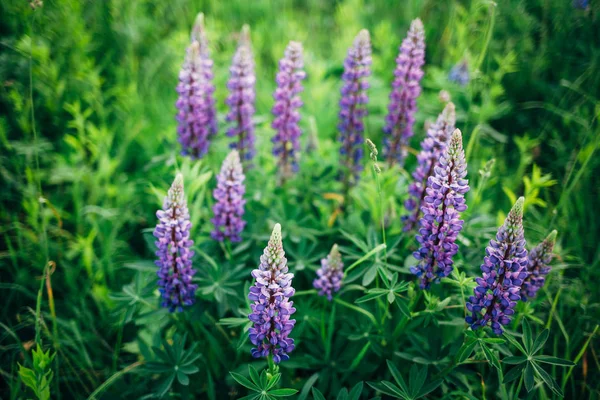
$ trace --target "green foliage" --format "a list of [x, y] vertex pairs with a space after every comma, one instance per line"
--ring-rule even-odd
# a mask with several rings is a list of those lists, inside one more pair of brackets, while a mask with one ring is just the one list
[[299, 391], [292, 389], [277, 388], [281, 378], [281, 374], [268, 372], [265, 370], [261, 371], [260, 376], [256, 370], [251, 364], [248, 368], [250, 380], [239, 373], [230, 372], [231, 375], [236, 382], [255, 393], [243, 397], [240, 399], [249, 400], [270, 400], [292, 396]]
[[33, 350], [33, 369], [31, 369], [19, 364], [19, 375], [23, 384], [32, 390], [38, 400], [50, 400], [50, 385], [54, 376], [51, 368], [51, 364], [55, 356], [50, 349], [44, 352], [40, 345], [38, 344], [36, 349]]
[[367, 383], [372, 387], [382, 393], [398, 399], [411, 400], [415, 400], [426, 396], [440, 386], [443, 381], [442, 379], [438, 379], [427, 381], [427, 367], [418, 368], [415, 364], [411, 367], [409, 377], [408, 386], [396, 366], [388, 360], [387, 364], [391, 374], [397, 385], [388, 381], [383, 381], [380, 383]]

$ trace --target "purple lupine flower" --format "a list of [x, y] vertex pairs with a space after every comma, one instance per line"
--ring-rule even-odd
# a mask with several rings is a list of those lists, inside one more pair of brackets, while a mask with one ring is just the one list
[[456, 117], [454, 104], [449, 102], [433, 124], [429, 125], [425, 139], [421, 143], [421, 150], [417, 158], [418, 163], [416, 168], [412, 175], [414, 180], [408, 187], [409, 198], [404, 203], [409, 215], [401, 217], [405, 224], [403, 230], [408, 231], [413, 229], [419, 220], [421, 212], [421, 208], [426, 192], [427, 183], [429, 176], [433, 175], [435, 165], [439, 159], [446, 147], [450, 137], [455, 128]]
[[536, 296], [537, 292], [542, 288], [545, 282], [545, 276], [550, 272], [551, 268], [549, 265], [553, 257], [553, 249], [556, 241], [557, 231], [553, 230], [547, 237], [547, 238], [535, 247], [528, 255], [528, 264], [527, 268], [528, 274], [523, 283], [521, 290], [521, 299], [525, 301]]
[[246, 202], [243, 198], [245, 191], [244, 177], [242, 166], [238, 152], [234, 150], [224, 159], [220, 172], [217, 177], [217, 185], [212, 195], [216, 201], [213, 207], [214, 217], [210, 220], [214, 225], [214, 229], [211, 233], [212, 238], [219, 241], [223, 241], [227, 238], [232, 242], [237, 242], [241, 241], [241, 233], [247, 223], [242, 219], [244, 212], [244, 207]]
[[585, 10], [588, 8], [589, 4], [589, 0], [573, 0], [573, 7], [578, 9]]
[[353, 178], [355, 182], [363, 168], [362, 161], [364, 140], [362, 136], [364, 129], [364, 124], [363, 120], [367, 114], [366, 106], [368, 101], [367, 90], [369, 86], [367, 77], [372, 73], [370, 68], [372, 61], [370, 36], [368, 30], [361, 30], [354, 40], [353, 45], [349, 48], [344, 64], [344, 72], [342, 77], [344, 84], [341, 90], [340, 108], [339, 117], [340, 121], [338, 127], [340, 133], [339, 138], [341, 144], [340, 153], [342, 158], [341, 162], [344, 169], [343, 174], [347, 186]]
[[386, 136], [384, 140], [384, 154], [391, 166], [397, 161], [402, 166], [406, 157], [410, 138], [414, 135], [413, 128], [417, 108], [416, 101], [421, 92], [420, 82], [424, 74], [422, 67], [425, 62], [425, 34], [423, 24], [419, 18], [412, 21], [408, 32], [400, 47], [398, 56], [396, 60], [397, 66], [394, 72], [394, 80], [384, 130]]
[[158, 223], [154, 231], [154, 235], [157, 239], [155, 243], [158, 249], [156, 253], [158, 259], [155, 263], [159, 268], [157, 274], [159, 278], [158, 284], [162, 299], [162, 306], [168, 308], [170, 312], [183, 310], [183, 306], [189, 306], [194, 304], [197, 285], [191, 283], [192, 277], [196, 272], [192, 267], [192, 259], [194, 252], [190, 250], [193, 242], [190, 238], [190, 230], [191, 226], [188, 208], [184, 195], [183, 178], [179, 173], [175, 179], [164, 200], [163, 209], [157, 211]]
[[514, 314], [514, 309], [520, 297], [521, 287], [528, 274], [527, 270], [528, 260], [523, 231], [523, 212], [524, 198], [520, 197], [511, 210], [504, 223], [498, 230], [495, 240], [491, 240], [486, 250], [485, 262], [480, 266], [484, 276], [476, 279], [477, 285], [466, 306], [471, 315], [466, 317], [466, 321], [473, 330], [489, 325], [495, 334], [501, 335], [503, 331], [503, 326], [508, 324], [511, 320], [510, 316]]
[[317, 271], [317, 277], [313, 282], [313, 287], [319, 290], [319, 295], [323, 296], [326, 295], [328, 300], [332, 301], [332, 295], [340, 290], [341, 285], [344, 273], [343, 272], [343, 264], [337, 244], [334, 244], [327, 258], [321, 259], [321, 267]]
[[241, 34], [241, 38], [230, 68], [230, 78], [227, 84], [230, 93], [225, 102], [229, 107], [229, 111], [226, 117], [226, 121], [231, 124], [227, 132], [228, 137], [237, 137], [237, 142], [232, 143], [230, 147], [238, 150], [242, 161], [249, 161], [254, 157], [255, 151], [255, 129], [253, 119], [255, 111], [255, 99], [256, 97], [255, 86], [256, 79], [254, 70], [255, 68], [251, 46], [248, 26], [244, 26]]
[[450, 71], [448, 77], [449, 81], [456, 83], [462, 86], [466, 86], [470, 80], [469, 67], [466, 59], [456, 64]]
[[284, 57], [279, 61], [279, 71], [276, 77], [277, 88], [274, 94], [275, 104], [272, 110], [275, 117], [272, 126], [278, 133], [271, 139], [274, 144], [273, 153], [278, 159], [278, 167], [280, 175], [284, 180], [298, 170], [298, 153], [300, 149], [300, 140], [301, 130], [298, 125], [300, 114], [298, 110], [303, 104], [299, 95], [303, 90], [301, 81], [305, 78], [302, 44], [291, 41], [286, 49]]
[[178, 113], [176, 118], [178, 122], [178, 139], [182, 147], [182, 154], [195, 158], [201, 158], [207, 153], [210, 143], [209, 139], [217, 133], [217, 122], [214, 95], [215, 88], [212, 82], [213, 78], [212, 66], [213, 62], [210, 57], [204, 25], [204, 19], [203, 14], [198, 14], [191, 36], [191, 43], [186, 52], [185, 60], [179, 75], [179, 82], [177, 89], [179, 97], [176, 103]]
[[420, 221], [419, 235], [415, 236], [421, 247], [413, 255], [420, 262], [415, 266], [411, 267], [411, 272], [420, 278], [420, 287], [427, 290], [433, 282], [437, 282], [450, 274], [453, 268], [453, 262], [452, 257], [458, 252], [458, 246], [455, 242], [458, 234], [464, 226], [459, 213], [467, 209], [464, 196], [469, 190], [468, 182], [465, 178], [467, 173], [461, 131], [456, 129], [452, 134], [447, 147], [435, 165], [434, 174], [429, 177], [422, 207], [423, 215]]
[[256, 281], [255, 285], [251, 287], [248, 297], [252, 302], [249, 318], [254, 324], [249, 330], [249, 340], [257, 347], [252, 349], [252, 356], [256, 358], [272, 356], [275, 364], [289, 359], [289, 354], [294, 348], [294, 340], [288, 337], [297, 321], [289, 318], [296, 311], [290, 298], [296, 292], [291, 285], [293, 274], [289, 273], [282, 242], [281, 225], [276, 223], [267, 246], [260, 258], [260, 266], [251, 272]]

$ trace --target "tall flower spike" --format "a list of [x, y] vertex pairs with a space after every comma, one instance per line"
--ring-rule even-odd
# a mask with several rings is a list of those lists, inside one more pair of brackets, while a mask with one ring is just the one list
[[230, 93], [226, 100], [229, 110], [225, 120], [231, 125], [227, 131], [228, 137], [237, 137], [237, 142], [232, 143], [230, 147], [238, 150], [242, 161], [248, 161], [253, 159], [255, 152], [255, 129], [253, 119], [255, 112], [255, 96], [256, 98], [255, 85], [256, 80], [255, 73], [255, 67], [250, 42], [249, 29], [246, 24], [242, 31], [240, 40], [230, 68], [230, 78], [227, 84]]
[[477, 285], [466, 306], [471, 315], [466, 317], [466, 321], [473, 330], [489, 325], [495, 334], [502, 335], [503, 327], [509, 323], [515, 307], [520, 297], [521, 287], [528, 274], [527, 270], [528, 260], [523, 231], [523, 212], [524, 198], [520, 197], [515, 204], [503, 224], [498, 230], [495, 240], [491, 240], [486, 250], [485, 262], [480, 266], [484, 276], [476, 279]]
[[244, 175], [238, 152], [234, 149], [224, 160], [219, 174], [217, 177], [217, 185], [212, 195], [216, 201], [213, 207], [214, 216], [211, 221], [214, 225], [214, 229], [211, 234], [212, 238], [219, 241], [223, 241], [227, 238], [232, 242], [238, 242], [242, 240], [240, 235], [244, 228], [246, 223], [242, 218], [244, 213], [245, 200], [243, 198], [245, 192]]
[[521, 299], [525, 301], [536, 296], [537, 292], [544, 286], [545, 280], [545, 276], [550, 272], [551, 268], [549, 265], [553, 257], [553, 249], [556, 241], [557, 231], [553, 230], [547, 237], [547, 238], [535, 247], [528, 255], [528, 264], [527, 268], [528, 274], [523, 283], [521, 290]]
[[290, 300], [295, 291], [291, 285], [293, 276], [288, 270], [287, 261], [283, 248], [280, 224], [276, 224], [274, 228], [267, 246], [260, 258], [260, 266], [251, 272], [256, 281], [255, 285], [251, 287], [248, 298], [252, 301], [249, 319], [253, 322], [253, 326], [249, 329], [249, 340], [257, 347], [252, 349], [252, 356], [256, 358], [272, 356], [275, 363], [289, 359], [289, 354], [294, 348], [294, 340], [288, 337], [297, 321], [289, 318], [296, 310]]
[[334, 244], [327, 258], [321, 259], [321, 267], [317, 271], [317, 277], [313, 282], [313, 286], [319, 291], [319, 295], [323, 296], [327, 296], [328, 300], [331, 301], [333, 294], [339, 291], [340, 289], [343, 277], [343, 264], [337, 244]]
[[162, 306], [167, 308], [171, 311], [182, 311], [184, 306], [191, 306], [195, 301], [195, 292], [198, 286], [191, 283], [192, 277], [196, 272], [192, 267], [192, 259], [194, 252], [190, 250], [194, 242], [189, 238], [191, 225], [188, 208], [184, 195], [183, 178], [179, 173], [165, 197], [162, 210], [157, 211], [158, 223], [154, 231], [154, 235], [157, 239], [155, 243], [157, 247], [156, 255], [159, 259], [155, 262], [159, 269], [157, 273], [159, 279], [158, 284], [162, 299]]
[[450, 71], [448, 76], [448, 80], [452, 82], [456, 83], [462, 86], [466, 86], [470, 80], [468, 61], [465, 59], [454, 66]]
[[342, 78], [344, 82], [341, 93], [339, 119], [340, 121], [338, 127], [340, 134], [341, 147], [340, 151], [344, 177], [346, 184], [357, 181], [359, 173], [363, 170], [362, 162], [364, 140], [362, 135], [364, 130], [364, 124], [363, 120], [367, 114], [366, 106], [368, 102], [367, 90], [369, 86], [368, 77], [371, 73], [370, 67], [372, 62], [370, 36], [368, 30], [361, 30], [356, 37], [353, 44], [349, 49], [344, 64], [344, 71]]
[[384, 145], [385, 155], [390, 165], [397, 163], [402, 166], [406, 157], [410, 138], [414, 135], [413, 128], [417, 108], [416, 101], [421, 92], [420, 82], [424, 73], [422, 69], [425, 62], [425, 36], [423, 24], [419, 18], [412, 21], [408, 32], [400, 47], [398, 56], [396, 60], [397, 66], [394, 73], [394, 79], [384, 130], [385, 136]]
[[411, 272], [420, 278], [420, 287], [427, 290], [432, 283], [450, 274], [453, 268], [453, 262], [452, 257], [458, 252], [458, 246], [455, 242], [458, 234], [464, 225], [459, 213], [467, 209], [464, 196], [469, 189], [468, 182], [465, 178], [467, 173], [461, 133], [457, 128], [453, 133], [448, 146], [439, 159], [434, 169], [434, 174], [428, 178], [426, 192], [422, 209], [423, 215], [420, 221], [420, 230], [416, 238], [421, 247], [413, 255], [420, 262], [411, 268]]
[[278, 159], [278, 167], [280, 175], [283, 179], [289, 178], [298, 168], [298, 154], [300, 150], [300, 140], [301, 131], [298, 125], [300, 118], [299, 108], [303, 105], [299, 95], [303, 90], [301, 81], [305, 78], [302, 44], [291, 41], [287, 47], [284, 56], [279, 63], [279, 71], [276, 77], [277, 88], [274, 94], [275, 104], [272, 110], [275, 117], [272, 126], [277, 132], [272, 140], [274, 144], [273, 153]]
[[178, 122], [178, 139], [182, 147], [182, 154], [195, 158], [201, 158], [207, 153], [210, 143], [209, 139], [217, 133], [217, 122], [214, 95], [215, 88], [213, 82], [213, 62], [210, 56], [204, 24], [204, 17], [201, 12], [197, 18], [191, 34], [191, 43], [186, 52], [185, 60], [179, 75], [179, 83], [176, 89], [179, 95], [176, 105], [178, 112], [176, 118]]
[[421, 208], [426, 192], [426, 187], [428, 179], [434, 172], [435, 165], [439, 159], [446, 147], [450, 137], [455, 128], [456, 117], [454, 104], [450, 102], [446, 106], [435, 122], [428, 127], [426, 137], [421, 143], [421, 150], [417, 158], [418, 163], [416, 168], [412, 175], [414, 180], [408, 187], [409, 198], [405, 202], [405, 209], [409, 211], [409, 215], [402, 217], [404, 224], [404, 230], [409, 231], [413, 229], [419, 220], [421, 212]]

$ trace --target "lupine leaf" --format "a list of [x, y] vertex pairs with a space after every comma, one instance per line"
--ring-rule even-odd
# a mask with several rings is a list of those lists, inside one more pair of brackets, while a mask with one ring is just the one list
[[230, 375], [241, 385], [245, 387], [254, 391], [260, 392], [260, 390], [258, 386], [257, 386], [242, 375], [238, 373], [234, 372], [230, 372]]
[[249, 363], [248, 367], [249, 375], [251, 379], [252, 382], [256, 385], [262, 388], [264, 388], [264, 385], [261, 384], [259, 375], [255, 368], [251, 365]]
[[527, 353], [523, 347], [512, 335], [505, 331], [504, 330], [503, 336], [521, 352], [525, 354]]
[[444, 379], [438, 379], [429, 383], [422, 388], [418, 394], [418, 398], [424, 397], [425, 396], [433, 391], [442, 384], [443, 380]]
[[503, 383], [508, 383], [513, 381], [520, 377], [526, 365], [524, 363], [516, 366], [507, 372], [504, 377]]
[[348, 400], [348, 392], [346, 388], [343, 388], [338, 394], [336, 400]]
[[326, 400], [322, 393], [315, 387], [313, 387], [312, 390], [313, 398], [316, 400]]
[[531, 363], [536, 372], [542, 379], [551, 390], [557, 395], [561, 397], [564, 397], [562, 390], [560, 388], [557, 383], [552, 376], [549, 375], [542, 367], [535, 364], [536, 363]]
[[391, 374], [394, 379], [398, 384], [400, 386], [401, 390], [407, 394], [409, 393], [408, 388], [402, 376], [394, 364], [389, 360], [387, 360], [387, 364]]
[[548, 329], [544, 329], [536, 338], [531, 351], [531, 355], [536, 353], [543, 348], [543, 347], [547, 340], [549, 335], [549, 331]]
[[527, 358], [524, 356], [508, 356], [510, 357], [506, 357], [501, 361], [505, 364], [514, 365], [523, 363], [527, 361]]
[[471, 338], [467, 338], [467, 340], [461, 347], [458, 351], [456, 356], [457, 362], [458, 364], [462, 363], [467, 359], [469, 358], [478, 342], [477, 340]]
[[349, 400], [359, 400], [361, 394], [363, 390], [363, 387], [364, 385], [362, 381], [358, 383], [352, 388], [352, 389], [349, 394]]
[[281, 397], [286, 397], [291, 396], [299, 392], [295, 389], [276, 389], [271, 391], [267, 394], [274, 396]]
[[531, 367], [531, 363], [527, 363], [525, 368], [524, 381], [526, 389], [529, 393], [533, 388], [534, 384], [534, 371], [532, 365]]
[[523, 341], [525, 348], [526, 352], [524, 353], [528, 354], [531, 354], [531, 352], [533, 345], [533, 339], [531, 329], [529, 324], [527, 320], [523, 319], [522, 327], [523, 329]]
[[314, 373], [311, 377], [307, 379], [299, 395], [298, 400], [305, 400], [308, 396], [309, 392], [310, 392], [312, 387], [319, 377], [319, 373]]
[[501, 368], [499, 360], [494, 351], [491, 350], [486, 346], [482, 344], [480, 346], [483, 351], [485, 357], [490, 364], [496, 368], [500, 370]]
[[371, 293], [359, 298], [360, 299], [355, 300], [355, 304], [359, 304], [378, 298], [383, 296], [387, 293], [389, 293], [386, 291], [382, 293]]
[[575, 366], [576, 364], [571, 361], [564, 359], [551, 356], [541, 355], [537, 356], [535, 356], [534, 359], [539, 362], [544, 363], [555, 365], [564, 366]]
[[263, 385], [263, 389], [264, 388], [268, 391], [270, 390], [278, 384], [281, 379], [281, 374], [279, 373], [277, 373], [269, 380], [266, 386], [266, 389]]

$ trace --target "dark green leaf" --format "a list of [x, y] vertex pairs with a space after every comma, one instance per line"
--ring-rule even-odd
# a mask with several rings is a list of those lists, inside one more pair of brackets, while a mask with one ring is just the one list
[[326, 400], [322, 393], [316, 388], [314, 386], [312, 389], [312, 393], [314, 400]]
[[349, 394], [349, 400], [359, 400], [361, 394], [363, 390], [363, 382], [361, 381], [362, 382], [357, 383], [352, 389]]
[[407, 304], [406, 301], [399, 298], [396, 301], [396, 303], [399, 309], [402, 314], [410, 319], [411, 318], [411, 314]]
[[397, 383], [400, 387], [401, 390], [407, 394], [409, 393], [408, 388], [403, 378], [398, 370], [393, 363], [389, 360], [387, 360], [387, 364], [392, 376]]
[[257, 386], [249, 380], [242, 375], [238, 373], [232, 372], [230, 372], [230, 375], [241, 385], [245, 387], [254, 391], [259, 392], [261, 391], [258, 386]]
[[460, 364], [462, 363], [469, 358], [478, 342], [477, 341], [477, 340], [471, 338], [467, 338], [467, 340], [461, 347], [458, 351], [456, 357], [457, 363]]
[[506, 373], [504, 377], [503, 383], [508, 383], [513, 381], [520, 377], [525, 367], [525, 364], [519, 364]]
[[396, 297], [394, 292], [393, 291], [389, 291], [387, 295], [387, 300], [389, 304], [392, 304], [394, 301]]
[[539, 375], [549, 388], [557, 395], [564, 398], [562, 390], [559, 387], [557, 383], [552, 376], [549, 375], [541, 366], [537, 365], [534, 363], [532, 363], [533, 367], [538, 375]]
[[487, 346], [480, 342], [480, 346], [483, 351], [485, 357], [490, 364], [491, 365], [500, 370], [501, 368], [499, 360], [494, 351], [490, 350]]
[[189, 377], [184, 373], [180, 371], [178, 371], [177, 374], [177, 379], [181, 385], [185, 386], [189, 385]]
[[527, 353], [523, 347], [517, 340], [516, 338], [507, 332], [505, 331], [503, 334], [504, 337], [514, 346], [522, 353], [525, 354]]
[[270, 390], [275, 387], [279, 382], [281, 378], [281, 374], [279, 373], [277, 373], [269, 380], [266, 386], [266, 391]]
[[505, 358], [501, 361], [505, 364], [514, 365], [523, 363], [527, 361], [527, 358], [524, 356], [510, 356]]
[[400, 389], [390, 382], [388, 381], [383, 381], [382, 380], [381, 385], [387, 389], [387, 394], [391, 394], [393, 396], [403, 398], [407, 398], [408, 396], [403, 393]]
[[409, 385], [410, 393], [411, 397], [416, 398], [422, 387], [427, 377], [427, 367], [425, 366], [420, 369], [414, 364], [411, 367], [409, 377]]
[[175, 374], [174, 373], [169, 375], [163, 380], [161, 382], [158, 386], [156, 390], [156, 393], [157, 391], [159, 397], [163, 397], [169, 390], [170, 389], [175, 378]]
[[571, 361], [564, 359], [551, 356], [541, 355], [537, 356], [535, 356], [534, 359], [539, 362], [544, 363], [555, 365], [564, 366], [575, 366], [576, 364]]
[[543, 347], [547, 340], [549, 335], [549, 331], [548, 329], [544, 329], [537, 337], [533, 345], [532, 349], [531, 354], [535, 354], [536, 353], [543, 348]]
[[310, 391], [316, 381], [319, 377], [319, 373], [314, 373], [311, 377], [307, 379], [299, 395], [298, 400], [304, 400], [307, 398]]
[[533, 389], [534, 385], [534, 371], [532, 365], [531, 367], [531, 363], [527, 363], [526, 365], [524, 377], [524, 381], [526, 389], [529, 392]]
[[291, 396], [297, 393], [298, 391], [294, 389], [274, 389], [276, 390], [269, 391], [268, 394], [273, 396], [280, 397], [284, 397]]
[[438, 387], [440, 386], [443, 381], [443, 379], [438, 379], [429, 383], [422, 388], [418, 394], [418, 398], [424, 397], [433, 391]]
[[526, 353], [527, 354], [531, 354], [532, 349], [533, 345], [533, 339], [531, 329], [527, 319], [523, 319], [522, 325], [523, 331], [523, 342], [525, 347]]
[[336, 400], [348, 400], [348, 392], [346, 388], [343, 388], [338, 394]]
[[359, 298], [360, 299], [355, 300], [355, 303], [358, 304], [366, 302], [383, 296], [388, 292], [386, 291], [385, 291], [381, 293], [371, 293]]
[[249, 375], [251, 379], [252, 382], [257, 386], [261, 388], [264, 388], [263, 384], [262, 386], [261, 384], [259, 375], [255, 368], [251, 365], [249, 363], [248, 367]]

